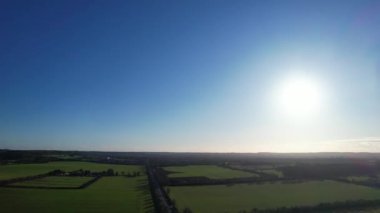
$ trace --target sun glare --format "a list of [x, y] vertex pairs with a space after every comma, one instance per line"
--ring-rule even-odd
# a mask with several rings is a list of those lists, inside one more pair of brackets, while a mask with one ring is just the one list
[[281, 84], [279, 86], [279, 90], [277, 96], [279, 104], [280, 110], [282, 112], [293, 117], [307, 117], [315, 115], [319, 112], [322, 106], [323, 98], [323, 94], [321, 85], [315, 80], [305, 77], [298, 76], [300, 77], [294, 77], [286, 80]]

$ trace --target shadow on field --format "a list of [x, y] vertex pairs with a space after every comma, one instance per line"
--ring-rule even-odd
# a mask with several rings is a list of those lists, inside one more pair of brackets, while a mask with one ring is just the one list
[[143, 203], [144, 209], [143, 209], [145, 213], [154, 213], [155, 211], [154, 206], [151, 195], [148, 183], [148, 181], [143, 179], [139, 179], [141, 180], [137, 180], [137, 185], [136, 189], [139, 193], [140, 199], [141, 199]]

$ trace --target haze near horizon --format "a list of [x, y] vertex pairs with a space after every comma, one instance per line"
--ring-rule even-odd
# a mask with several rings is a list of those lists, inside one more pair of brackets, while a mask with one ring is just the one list
[[0, 1], [0, 149], [45, 149], [123, 151], [238, 152], [380, 152], [380, 27], [380, 2], [351, 0], [321, 1], [134, 1], [21, 1]]

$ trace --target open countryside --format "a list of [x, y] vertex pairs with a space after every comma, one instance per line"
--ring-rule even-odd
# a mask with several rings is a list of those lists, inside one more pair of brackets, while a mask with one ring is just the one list
[[[0, 187], [0, 204], [2, 212], [91, 212], [120, 212], [143, 213], [154, 212], [154, 208], [146, 174], [143, 166], [137, 165], [122, 165], [98, 163], [86, 162], [67, 162], [59, 161], [55, 162], [24, 164], [12, 164], [0, 166], [0, 173], [3, 181], [7, 179], [13, 181]], [[39, 176], [53, 170], [63, 170], [59, 175]], [[111, 175], [105, 171], [114, 171]], [[102, 171], [104, 175], [98, 176]], [[17, 201], [17, 205], [14, 205], [14, 201]], [[88, 182], [87, 186], [81, 187]], [[97, 174], [95, 177], [91, 174]], [[90, 174], [86, 173], [87, 170]]]
[[380, 213], [380, 0], [81, 0], [0, 0], [0, 213]]
[[[59, 151], [55, 160], [50, 157], [58, 151], [35, 152], [31, 151], [12, 151], [6, 150], [0, 152], [9, 155], [27, 153], [26, 157], [8, 161], [4, 157], [0, 169], [2, 178], [0, 182], [0, 207], [5, 212], [52, 212], [68, 213], [73, 212], [89, 212], [172, 213], [191, 213], [226, 212], [230, 213], [251, 212], [260, 213], [283, 212], [328, 212], [332, 210], [340, 212], [354, 212], [359, 209], [363, 212], [380, 211], [380, 155], [344, 155], [340, 158], [331, 157], [327, 154], [315, 154], [313, 158], [306, 157], [302, 154], [271, 154], [264, 157], [259, 155], [226, 154], [128, 153], [117, 153], [107, 152], [94, 154], [90, 152], [75, 153], [77, 161], [61, 160], [66, 152]], [[69, 160], [73, 153], [67, 153]], [[15, 200], [19, 205], [13, 205]], [[38, 158], [40, 162], [33, 160]]]
[[311, 182], [293, 183], [276, 183], [254, 184], [216, 185], [218, 186], [193, 186], [169, 187], [170, 195], [180, 209], [190, 208], [195, 212], [203, 213], [212, 212], [234, 212], [245, 211], [249, 212], [253, 209], [274, 209], [282, 207], [307, 206], [312, 206], [321, 203], [328, 203], [340, 201], [345, 201], [363, 199], [371, 200], [380, 199], [380, 190], [374, 189], [367, 187], [331, 181], [309, 181]]

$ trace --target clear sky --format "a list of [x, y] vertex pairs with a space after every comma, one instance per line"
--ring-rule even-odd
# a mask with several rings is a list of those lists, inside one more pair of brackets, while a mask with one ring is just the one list
[[0, 4], [0, 148], [133, 151], [272, 152], [359, 151], [380, 152], [380, 1], [342, 0], [286, 1], [282, 0], [242, 1], [205, 0], [193, 1], [109, 1], [97, 0], [63, 1], [38, 0], [34, 1], [2, 0]]

